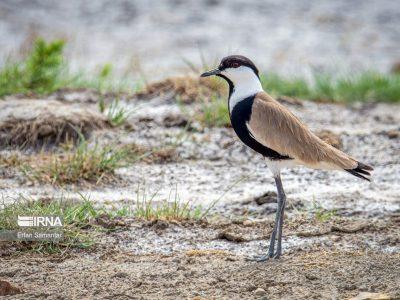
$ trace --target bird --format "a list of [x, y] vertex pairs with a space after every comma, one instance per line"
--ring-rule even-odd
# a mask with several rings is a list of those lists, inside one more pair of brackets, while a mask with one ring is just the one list
[[271, 170], [277, 190], [277, 208], [274, 227], [271, 235], [267, 254], [253, 259], [260, 261], [265, 261], [269, 259], [279, 259], [282, 254], [282, 233], [286, 198], [281, 179], [281, 169], [303, 166], [313, 169], [332, 170], [343, 170], [359, 178], [370, 181], [372, 167], [359, 161], [325, 142], [318, 137], [297, 117], [287, 108], [265, 92], [262, 86], [258, 69], [250, 59], [241, 55], [231, 55], [223, 58], [217, 68], [201, 74], [200, 77], [217, 76], [225, 80], [229, 85], [228, 107], [231, 124], [233, 129], [238, 137], [244, 144], [262, 155], [265, 159], [267, 167]]

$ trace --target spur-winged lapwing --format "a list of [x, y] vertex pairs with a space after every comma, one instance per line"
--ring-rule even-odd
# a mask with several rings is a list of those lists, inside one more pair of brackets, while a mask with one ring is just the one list
[[270, 258], [280, 258], [282, 250], [281, 245], [284, 212], [286, 198], [281, 181], [280, 172], [282, 168], [300, 165], [315, 169], [334, 170], [344, 170], [355, 176], [367, 180], [373, 168], [358, 161], [323, 141], [310, 131], [295, 115], [264, 91], [261, 84], [258, 70], [252, 61], [243, 56], [235, 55], [223, 58], [220, 64], [216, 69], [203, 73], [202, 77], [214, 75], [221, 77], [229, 83], [229, 96], [228, 105], [232, 127], [242, 142], [265, 157], [268, 168], [272, 171], [277, 188], [277, 201], [278, 205], [274, 227], [271, 237], [268, 255], [258, 259], [262, 261]]

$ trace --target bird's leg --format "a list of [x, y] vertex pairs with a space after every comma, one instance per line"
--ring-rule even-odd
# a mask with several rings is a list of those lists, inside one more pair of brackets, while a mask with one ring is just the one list
[[274, 257], [274, 251], [275, 247], [276, 235], [278, 230], [278, 226], [280, 221], [280, 217], [281, 205], [279, 189], [276, 178], [280, 177], [279, 173], [276, 177], [275, 175], [275, 180], [277, 187], [278, 191], [277, 204], [277, 209], [276, 214], [274, 227], [270, 238], [270, 243], [268, 251], [268, 257], [270, 258]]
[[[282, 250], [281, 246], [282, 232], [283, 220], [284, 212], [286, 197], [283, 188], [280, 176], [280, 173], [274, 176], [274, 177], [277, 188], [277, 208], [275, 220], [274, 228], [271, 234], [269, 247], [268, 251], [268, 255], [248, 260], [255, 260], [260, 262], [265, 261], [271, 258], [279, 258], [281, 254]], [[274, 252], [276, 239], [277, 239], [277, 247], [276, 252]]]
[[282, 233], [284, 217], [284, 213], [286, 200], [286, 196], [284, 192], [282, 182], [280, 176], [281, 175], [279, 175], [275, 177], [275, 178], [278, 194], [278, 202], [280, 205], [278, 204], [278, 210], [277, 215], [279, 212], [279, 218], [277, 228], [277, 247], [275, 255], [273, 257], [277, 259], [281, 256], [282, 250]]

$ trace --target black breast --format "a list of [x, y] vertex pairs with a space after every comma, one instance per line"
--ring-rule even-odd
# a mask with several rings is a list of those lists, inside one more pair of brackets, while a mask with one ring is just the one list
[[257, 152], [268, 158], [272, 160], [282, 160], [291, 159], [289, 156], [282, 155], [275, 151], [265, 146], [260, 143], [252, 136], [247, 127], [246, 123], [248, 123], [250, 119], [252, 110], [252, 106], [254, 101], [255, 95], [253, 95], [244, 99], [236, 104], [233, 108], [232, 112], [230, 115], [232, 126], [235, 132], [242, 142]]

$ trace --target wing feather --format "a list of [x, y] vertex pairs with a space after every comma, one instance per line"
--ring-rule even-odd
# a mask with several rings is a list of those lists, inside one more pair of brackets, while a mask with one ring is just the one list
[[346, 154], [323, 141], [314, 134], [293, 114], [288, 109], [264, 92], [256, 94], [254, 99], [251, 116], [248, 126], [251, 132], [259, 142], [281, 154], [289, 156], [295, 159], [304, 165], [315, 168], [327, 168], [350, 169], [357, 167], [357, 162], [352, 158]]

